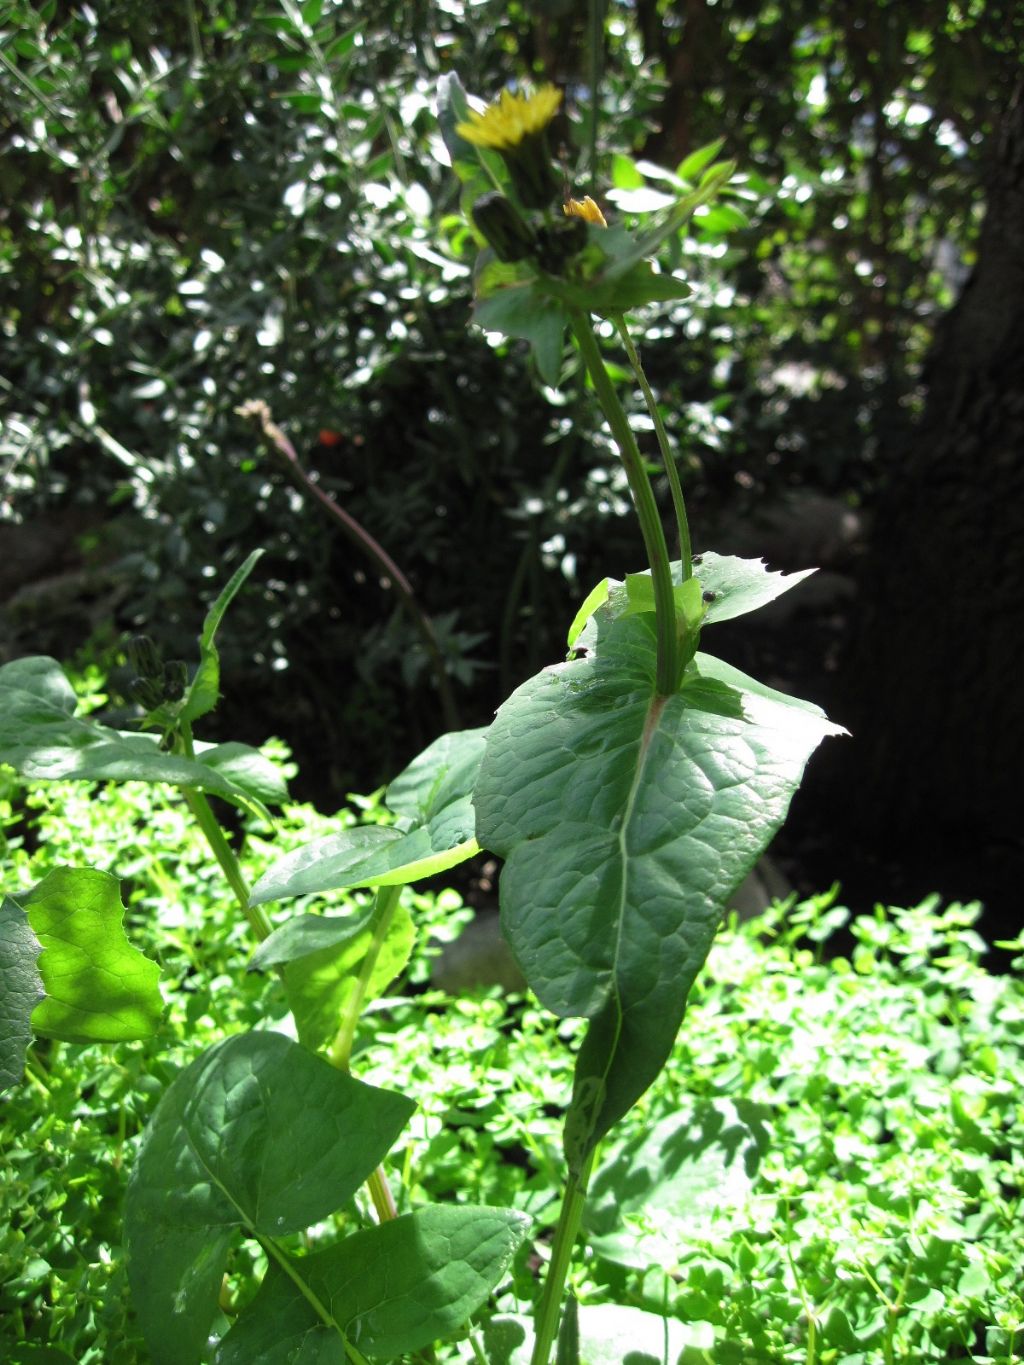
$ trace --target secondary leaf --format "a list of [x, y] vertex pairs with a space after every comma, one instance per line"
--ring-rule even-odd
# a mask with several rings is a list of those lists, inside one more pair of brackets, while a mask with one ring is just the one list
[[12, 899], [4, 897], [0, 906], [0, 1092], [19, 1081], [23, 1075], [25, 1055], [31, 1037], [30, 1018], [33, 1010], [45, 993], [36, 960], [41, 950], [41, 946], [30, 928], [24, 909]]
[[127, 941], [122, 927], [124, 915], [117, 878], [98, 870], [61, 868], [52, 870], [35, 888], [20, 898], [31, 928], [43, 950], [37, 964], [46, 995], [32, 1013], [31, 1026], [36, 1033], [73, 1042], [114, 1042], [151, 1036], [159, 1026], [164, 1006], [158, 985], [160, 968]]
[[748, 1102], [718, 1098], [692, 1101], [683, 1112], [672, 1112], [608, 1153], [591, 1183], [585, 1217], [594, 1249], [609, 1259], [642, 1270], [656, 1264], [669, 1273], [677, 1266], [679, 1255], [695, 1241], [727, 1237], [737, 1216], [741, 1217], [761, 1158], [768, 1144], [764, 1111]]
[[160, 782], [199, 788], [238, 804], [263, 811], [261, 802], [286, 800], [286, 787], [277, 769], [254, 750], [238, 743], [198, 747], [195, 760], [162, 752], [157, 735], [115, 731], [90, 718], [76, 715], [77, 699], [58, 662], [47, 657], [28, 657], [0, 667], [0, 761], [8, 764], [29, 781], [69, 779]]
[[[415, 928], [407, 908], [400, 904], [392, 912], [383, 943], [378, 945], [375, 935], [375, 908], [358, 915], [331, 916], [309, 915], [295, 917], [276, 930], [259, 946], [250, 963], [250, 969], [264, 970], [275, 965], [286, 965], [285, 986], [301, 1043], [313, 1051], [330, 1042], [338, 1032], [339, 1023], [358, 984], [361, 971], [368, 970], [367, 980], [363, 984], [363, 1001], [375, 999], [396, 978], [408, 962], [415, 940]], [[376, 951], [371, 965], [365, 962], [370, 951]]]
[[215, 1312], [229, 1245], [239, 1229], [268, 1239], [294, 1232], [328, 1216], [350, 1198], [392, 1146], [415, 1105], [404, 1096], [370, 1087], [335, 1069], [290, 1039], [274, 1033], [251, 1033], [231, 1038], [206, 1052], [177, 1078], [161, 1100], [149, 1125], [128, 1188], [125, 1214], [129, 1278], [138, 1315], [155, 1365], [197, 1365]]
[[528, 341], [532, 346], [541, 378], [550, 387], [557, 387], [560, 376], [564, 336], [568, 315], [538, 282], [530, 282], [498, 290], [474, 303], [473, 320], [481, 329]]
[[491, 728], [475, 794], [479, 843], [506, 859], [500, 886], [503, 929], [531, 986], [546, 1006], [561, 1016], [587, 1016], [592, 1022], [579, 1056], [567, 1149], [574, 1165], [652, 1082], [671, 1048], [692, 982], [707, 955], [725, 904], [780, 825], [809, 755], [826, 734], [840, 732], [819, 712], [697, 654], [677, 695], [655, 698], [656, 645], [651, 615], [615, 617], [606, 605], [593, 617], [591, 655], [544, 671], [520, 687], [500, 709]]
[[479, 850], [473, 835], [472, 791], [486, 743], [486, 728], [447, 733], [430, 745], [388, 786], [385, 802], [400, 819], [396, 828], [352, 829], [314, 841], [274, 863], [254, 886], [249, 902], [254, 905], [277, 899], [346, 887], [402, 885], [452, 868]]
[[[328, 1344], [346, 1337], [370, 1359], [396, 1360], [457, 1332], [486, 1299], [505, 1272], [529, 1225], [524, 1216], [511, 1210], [460, 1205], [434, 1205], [354, 1234], [334, 1247], [290, 1262], [294, 1278], [272, 1264], [258, 1293], [225, 1338], [216, 1357], [217, 1365], [251, 1365], [255, 1361], [299, 1358], [291, 1352], [303, 1351], [302, 1360], [335, 1360]], [[329, 1305], [329, 1322], [324, 1321], [294, 1280], [308, 1287], [321, 1305]], [[336, 1357], [340, 1365], [346, 1358], [343, 1349]]]

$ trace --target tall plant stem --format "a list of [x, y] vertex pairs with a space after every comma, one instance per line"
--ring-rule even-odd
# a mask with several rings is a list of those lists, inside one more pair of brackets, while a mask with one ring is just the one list
[[563, 1199], [536, 1321], [536, 1333], [531, 1365], [549, 1365], [551, 1350], [557, 1334], [566, 1279], [585, 1204], [588, 1184], [596, 1153], [592, 1150], [579, 1173], [570, 1172]]
[[589, 317], [582, 312], [574, 311], [570, 314], [572, 327], [606, 419], [619, 450], [639, 520], [652, 576], [656, 615], [657, 645], [657, 693], [663, 697], [671, 696], [678, 688], [678, 640], [670, 562], [667, 544], [650, 481], [628, 419], [605, 367]]
[[409, 581], [392, 558], [373, 536], [349, 513], [336, 502], [310, 477], [301, 464], [294, 446], [282, 430], [273, 422], [269, 408], [262, 400], [251, 400], [237, 409], [238, 414], [259, 420], [263, 433], [284, 459], [293, 479], [370, 559], [389, 583], [419, 633], [432, 667], [447, 730], [459, 729], [459, 718], [443, 657], [432, 623], [421, 608]]
[[656, 400], [641, 364], [638, 352], [629, 333], [624, 316], [620, 314], [613, 319], [653, 422], [669, 485], [676, 519], [682, 570], [682, 581], [686, 583], [692, 576], [692, 548], [684, 497], [676, 463]]
[[181, 787], [181, 793], [222, 869], [254, 935], [260, 942], [268, 937], [271, 931], [271, 924], [262, 907], [249, 905], [249, 889], [236, 858], [203, 792], [195, 788]]
[[356, 982], [342, 1013], [340, 1025], [328, 1054], [330, 1062], [340, 1069], [348, 1071], [355, 1030], [369, 987], [369, 983], [392, 924], [403, 887], [399, 885], [377, 887], [374, 909], [369, 924], [372, 932], [370, 944], [362, 962]]

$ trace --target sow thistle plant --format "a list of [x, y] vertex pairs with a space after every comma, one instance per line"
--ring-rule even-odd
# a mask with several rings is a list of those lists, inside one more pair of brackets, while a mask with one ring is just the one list
[[[128, 1272], [137, 1315], [157, 1365], [246, 1365], [258, 1361], [362, 1362], [407, 1359], [464, 1335], [522, 1246], [540, 1231], [518, 1210], [452, 1202], [413, 1208], [386, 1163], [415, 1109], [415, 1097], [366, 1084], [350, 1074], [359, 1016], [404, 971], [416, 932], [401, 890], [485, 850], [505, 860], [499, 884], [503, 929], [532, 991], [554, 1016], [586, 1021], [564, 1123], [564, 1192], [535, 1317], [490, 1323], [488, 1352], [511, 1365], [548, 1365], [557, 1336], [559, 1361], [589, 1360], [599, 1328], [565, 1291], [599, 1144], [663, 1069], [730, 896], [780, 826], [811, 752], [835, 728], [817, 708], [766, 687], [700, 650], [704, 629], [768, 603], [806, 575], [770, 573], [761, 562], [692, 551], [682, 487], [624, 315], [632, 308], [686, 296], [686, 282], [652, 265], [659, 249], [728, 183], [734, 168], [707, 149], [700, 180], [644, 232], [609, 223], [592, 197], [564, 197], [547, 136], [562, 101], [552, 86], [474, 110], [454, 77], [441, 83], [440, 124], [481, 249], [474, 274], [474, 322], [484, 329], [529, 341], [545, 382], [558, 383], [567, 331], [573, 336], [623, 461], [647, 555], [637, 572], [595, 586], [567, 630], [567, 658], [526, 681], [499, 709], [490, 727], [442, 735], [388, 787], [392, 823], [347, 827], [286, 854], [251, 887], [209, 802], [215, 796], [263, 818], [286, 796], [279, 773], [256, 752], [238, 744], [203, 745], [192, 728], [215, 707], [221, 685], [215, 634], [260, 553], [252, 553], [209, 610], [192, 667], [167, 663], [141, 642], [131, 651], [147, 722], [143, 732], [118, 732], [76, 711], [74, 692], [54, 660], [22, 659], [0, 669], [0, 757], [27, 779], [142, 780], [176, 787], [221, 867], [256, 942], [248, 970], [278, 975], [292, 1014], [290, 1033], [270, 1026], [231, 1036], [205, 1051], [174, 1079], [155, 1110], [129, 1181], [125, 1211]], [[114, 1042], [154, 1034], [162, 1009], [156, 969], [124, 940], [117, 879], [95, 869], [59, 868], [0, 909], [0, 967], [14, 985], [0, 1020], [0, 1082], [19, 1080], [30, 1036]], [[671, 492], [679, 559], [672, 560], [652, 484], [592, 327], [594, 314], [611, 320], [653, 418]], [[231, 1251], [244, 1238], [261, 1248], [268, 1268], [255, 1297], [225, 1318], [221, 1290]], [[373, 889], [369, 908], [341, 914], [268, 912], [267, 907], [354, 886]], [[374, 1217], [360, 1216], [356, 1192], [365, 1184]], [[657, 1320], [658, 1341], [673, 1339], [680, 1324]], [[650, 1335], [650, 1315], [637, 1311], [636, 1339]], [[471, 1335], [474, 1359], [489, 1358]]]

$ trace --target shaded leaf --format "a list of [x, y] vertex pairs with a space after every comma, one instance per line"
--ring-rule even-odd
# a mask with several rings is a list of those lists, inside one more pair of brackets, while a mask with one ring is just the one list
[[355, 1081], [282, 1035], [250, 1032], [227, 1040], [206, 1052], [173, 1082], [151, 1119], [129, 1184], [125, 1217], [129, 1277], [135, 1305], [155, 1365], [194, 1365], [200, 1359], [215, 1312], [228, 1250], [238, 1230], [272, 1239], [325, 1218], [346, 1202], [386, 1154], [415, 1108], [411, 1100]]
[[249, 965], [251, 969], [264, 970], [277, 965], [286, 966], [285, 985], [301, 1044], [314, 1050], [332, 1041], [338, 1031], [340, 1020], [358, 985], [368, 954], [373, 949], [375, 955], [362, 988], [363, 1001], [375, 999], [399, 975], [409, 960], [415, 941], [415, 928], [407, 908], [398, 904], [391, 915], [383, 942], [378, 944], [375, 932], [376, 908], [359, 915], [331, 916], [309, 915], [296, 917], [274, 931], [258, 948]]
[[250, 904], [346, 887], [402, 885], [449, 869], [479, 851], [474, 836], [473, 788], [485, 746], [486, 730], [481, 728], [444, 734], [417, 757], [388, 787], [385, 802], [400, 819], [396, 828], [353, 829], [312, 842], [274, 863], [255, 885], [250, 896]]
[[608, 1153], [591, 1181], [585, 1218], [594, 1249], [610, 1260], [643, 1270], [655, 1264], [671, 1274], [684, 1250], [696, 1241], [728, 1236], [737, 1215], [741, 1215], [767, 1143], [766, 1111], [748, 1102], [718, 1098], [692, 1101], [683, 1112], [673, 1112]]
[[36, 962], [42, 947], [31, 930], [24, 909], [13, 899], [5, 896], [0, 904], [0, 1092], [18, 1082], [23, 1074], [26, 1051], [31, 1038], [30, 1018], [33, 1010], [46, 993]]
[[263, 811], [262, 802], [286, 800], [286, 787], [277, 769], [256, 751], [240, 744], [197, 746], [195, 760], [162, 752], [157, 735], [115, 731], [92, 719], [76, 715], [77, 699], [58, 662], [47, 657], [28, 657], [0, 667], [0, 761], [10, 764], [22, 777], [30, 781], [72, 779], [160, 782], [199, 788], [240, 805]]
[[566, 311], [553, 299], [540, 282], [534, 281], [497, 290], [486, 297], [474, 301], [473, 320], [481, 329], [524, 340], [531, 344], [542, 380], [551, 387], [557, 387], [560, 376], [565, 328], [569, 319]]
[[94, 869], [57, 868], [20, 899], [29, 923], [42, 948], [38, 966], [46, 996], [33, 1011], [31, 1023], [35, 1033], [73, 1042], [114, 1042], [151, 1036], [159, 1026], [164, 1007], [158, 984], [160, 967], [127, 941], [123, 929], [124, 908], [121, 902], [118, 878]]
[[573, 1165], [652, 1082], [672, 1047], [690, 987], [710, 948], [724, 907], [783, 819], [808, 758], [825, 734], [841, 732], [816, 709], [777, 693], [699, 653], [687, 670], [681, 690], [667, 699], [655, 696], [656, 647], [651, 615], [615, 617], [607, 605], [598, 610], [589, 629], [590, 656], [546, 670], [520, 687], [496, 714], [476, 788], [477, 832], [481, 845], [507, 859], [500, 885], [503, 930], [532, 989], [559, 1016], [585, 1016], [593, 1020], [581, 1050], [566, 1142]]
[[346, 1361], [343, 1349], [335, 1356], [326, 1346], [347, 1336], [361, 1353], [373, 1359], [395, 1360], [458, 1331], [486, 1299], [505, 1272], [529, 1225], [524, 1216], [511, 1210], [459, 1205], [434, 1205], [354, 1234], [334, 1247], [291, 1262], [292, 1271], [329, 1312], [329, 1322], [320, 1317], [294, 1279], [272, 1264], [258, 1293], [225, 1338], [216, 1357], [217, 1365], [252, 1365], [256, 1362], [297, 1358], [290, 1351], [325, 1351], [302, 1359]]

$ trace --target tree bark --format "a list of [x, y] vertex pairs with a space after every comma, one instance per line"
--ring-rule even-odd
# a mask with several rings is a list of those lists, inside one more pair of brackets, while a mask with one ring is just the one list
[[[834, 709], [854, 738], [815, 774], [813, 791], [819, 799], [827, 786], [834, 814], [859, 846], [912, 864], [919, 886], [953, 895], [986, 896], [1020, 925], [1020, 879], [1024, 872], [1024, 470], [1024, 85], [1018, 85], [1001, 122], [974, 271], [960, 299], [938, 330], [926, 374], [927, 398], [922, 420], [903, 459], [894, 467], [879, 507], [861, 584], [862, 610]], [[962, 872], [942, 882], [951, 865]]]

